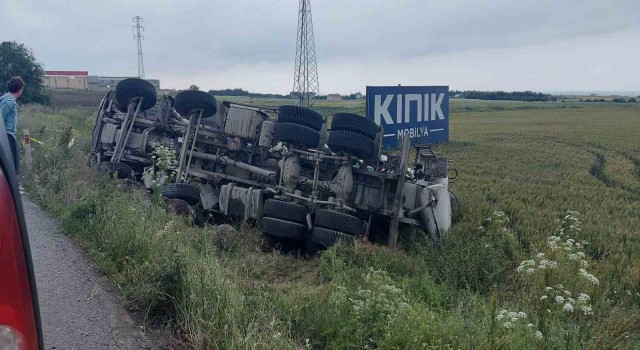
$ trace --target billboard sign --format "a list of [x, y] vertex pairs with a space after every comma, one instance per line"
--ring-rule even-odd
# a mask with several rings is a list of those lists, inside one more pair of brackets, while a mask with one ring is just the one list
[[412, 144], [430, 144], [446, 142], [449, 140], [449, 86], [366, 86], [367, 118], [374, 120], [376, 124], [380, 125], [384, 128], [383, 146], [386, 150], [400, 147], [403, 135], [408, 135]]

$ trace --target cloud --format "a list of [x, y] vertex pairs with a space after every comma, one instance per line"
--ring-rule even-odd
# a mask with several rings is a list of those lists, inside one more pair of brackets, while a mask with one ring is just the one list
[[[350, 92], [376, 82], [447, 83], [452, 86], [497, 89], [525, 88], [532, 89], [566, 89], [603, 84], [609, 89], [636, 86], [626, 66], [640, 59], [635, 48], [639, 46], [640, 12], [634, 0], [532, 1], [419, 1], [415, 0], [315, 1], [311, 3], [322, 92]], [[257, 91], [287, 93], [292, 87], [298, 4], [295, 0], [253, 0], [217, 1], [195, 0], [90, 1], [78, 0], [56, 1], [23, 0], [2, 2], [0, 28], [4, 40], [13, 40], [27, 44], [48, 69], [66, 69], [89, 70], [91, 74], [112, 75], [136, 75], [137, 64], [131, 17], [137, 15], [144, 17], [145, 37], [143, 47], [146, 76], [160, 78], [163, 86], [184, 88], [192, 82], [206, 88], [240, 87]]]

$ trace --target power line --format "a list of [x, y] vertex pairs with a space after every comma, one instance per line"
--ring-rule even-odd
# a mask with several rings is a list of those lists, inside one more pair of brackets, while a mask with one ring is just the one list
[[299, 104], [303, 106], [309, 107], [313, 105], [319, 92], [319, 84], [315, 48], [312, 18], [310, 4], [310, 0], [300, 0], [299, 5], [298, 22], [294, 79], [293, 92], [297, 94], [300, 100]]
[[138, 78], [144, 78], [145, 73], [144, 72], [143, 56], [142, 47], [142, 39], [145, 37], [141, 33], [141, 31], [144, 31], [144, 27], [140, 24], [143, 22], [143, 18], [139, 16], [132, 17], [135, 24], [132, 28], [137, 32], [134, 36], [134, 40], [137, 40], [138, 62]]

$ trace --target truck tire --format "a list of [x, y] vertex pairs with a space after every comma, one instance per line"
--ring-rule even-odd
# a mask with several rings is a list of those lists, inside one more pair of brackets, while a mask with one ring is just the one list
[[364, 234], [364, 222], [360, 219], [351, 215], [331, 210], [323, 209], [318, 209], [315, 214], [314, 223], [315, 226], [337, 231], [354, 236], [359, 236]]
[[329, 247], [335, 244], [339, 240], [346, 242], [351, 243], [355, 242], [355, 237], [341, 232], [319, 227], [314, 227], [310, 239], [311, 241], [316, 243], [325, 247]]
[[195, 108], [203, 109], [202, 118], [206, 118], [214, 115], [217, 111], [217, 102], [214, 96], [204, 91], [190, 90], [186, 90], [177, 94], [175, 98], [175, 108], [178, 113], [184, 117], [187, 117], [190, 111]]
[[307, 215], [308, 211], [306, 207], [298, 204], [274, 199], [267, 199], [264, 204], [263, 211], [263, 216], [285, 220], [307, 225]]
[[285, 220], [275, 218], [267, 217], [263, 217], [260, 222], [261, 227], [264, 233], [272, 236], [284, 238], [290, 238], [296, 240], [303, 240], [308, 230], [306, 225], [301, 224]]
[[315, 111], [311, 109], [299, 106], [290, 105], [287, 105], [279, 107], [278, 112], [278, 121], [286, 123], [293, 123], [303, 125], [313, 129], [316, 131], [320, 131], [322, 127], [323, 118], [320, 114]]
[[354, 132], [342, 130], [336, 130], [330, 132], [327, 145], [334, 152], [342, 152], [349, 153], [356, 156], [367, 159], [367, 158], [371, 158], [374, 152], [374, 141], [365, 136]]
[[144, 99], [140, 109], [143, 111], [149, 109], [156, 104], [157, 96], [156, 88], [146, 80], [137, 78], [128, 78], [119, 82], [116, 87], [116, 101], [121, 108], [125, 111], [127, 110], [130, 100], [137, 97], [143, 97]]
[[111, 176], [115, 172], [118, 179], [124, 179], [131, 178], [132, 172], [132, 168], [128, 165], [123, 163], [115, 162], [102, 162], [98, 165], [98, 169], [107, 173]]
[[459, 202], [457, 196], [456, 196], [451, 192], [449, 191], [451, 207], [451, 211], [454, 212], [458, 210], [459, 208]]
[[371, 120], [356, 114], [346, 113], [336, 113], [331, 120], [331, 130], [341, 130], [355, 132], [374, 140], [379, 129], [379, 126], [375, 122]]
[[275, 138], [280, 141], [289, 142], [293, 144], [302, 145], [308, 148], [317, 148], [321, 137], [317, 131], [309, 127], [294, 123], [278, 122], [275, 127]]
[[186, 201], [189, 205], [193, 205], [197, 204], [200, 200], [200, 193], [198, 189], [190, 185], [181, 183], [168, 183], [164, 188], [162, 192], [163, 197], [171, 199], [180, 199]]

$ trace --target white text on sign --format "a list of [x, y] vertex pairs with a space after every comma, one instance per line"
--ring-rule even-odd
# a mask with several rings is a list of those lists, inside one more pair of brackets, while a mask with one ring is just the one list
[[[415, 111], [415, 121], [420, 122], [439, 119], [444, 121], [445, 117], [441, 106], [445, 96], [445, 93], [422, 94], [374, 95], [374, 120], [376, 124], [381, 125], [383, 120], [385, 125], [411, 123], [411, 111]], [[390, 113], [389, 108], [395, 97], [396, 101], [395, 122]]]

